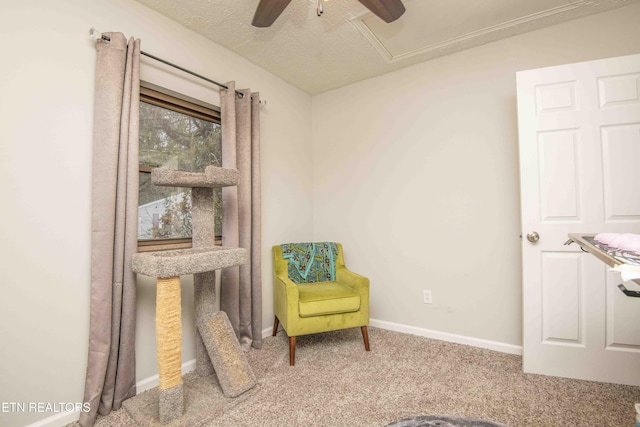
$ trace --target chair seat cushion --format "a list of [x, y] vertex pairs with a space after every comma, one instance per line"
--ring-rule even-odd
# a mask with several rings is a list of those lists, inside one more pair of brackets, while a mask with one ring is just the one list
[[360, 310], [360, 296], [358, 292], [349, 287], [333, 281], [325, 281], [327, 282], [298, 284], [297, 286], [299, 295], [299, 317], [310, 317], [331, 314], [354, 312]]

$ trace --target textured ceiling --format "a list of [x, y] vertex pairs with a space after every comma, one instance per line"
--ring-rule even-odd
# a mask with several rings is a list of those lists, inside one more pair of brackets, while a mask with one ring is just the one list
[[325, 0], [325, 12], [320, 18], [316, 14], [317, 0], [293, 0], [270, 28], [254, 28], [251, 22], [258, 0], [136, 0], [199, 34], [235, 52], [312, 95], [402, 68], [413, 64], [514, 35], [640, 1], [634, 0], [404, 0], [407, 11], [401, 18], [390, 24], [386, 24], [370, 13], [356, 0]]

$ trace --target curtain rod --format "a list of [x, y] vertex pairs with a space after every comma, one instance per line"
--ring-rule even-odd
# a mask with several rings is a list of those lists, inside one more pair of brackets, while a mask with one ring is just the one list
[[[160, 62], [184, 72], [216, 85], [221, 88], [228, 89], [228, 86], [213, 80], [170, 62], [141, 50], [140, 54]], [[109, 37], [101, 33], [92, 27], [89, 32], [90, 36], [96, 40], [102, 40], [108, 43], [111, 41]], [[244, 93], [237, 90], [235, 92], [240, 98], [244, 98]], [[259, 103], [266, 106], [266, 100], [260, 100]]]

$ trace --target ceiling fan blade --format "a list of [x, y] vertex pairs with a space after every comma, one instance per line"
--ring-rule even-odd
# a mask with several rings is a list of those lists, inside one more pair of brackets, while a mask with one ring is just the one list
[[399, 18], [405, 11], [405, 8], [401, 0], [358, 0], [373, 13], [389, 24]]
[[255, 12], [252, 22], [252, 25], [256, 27], [267, 27], [271, 26], [284, 10], [290, 2], [292, 0], [260, 0]]

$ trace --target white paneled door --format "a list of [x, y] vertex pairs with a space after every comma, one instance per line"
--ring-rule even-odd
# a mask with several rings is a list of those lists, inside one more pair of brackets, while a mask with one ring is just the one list
[[[523, 367], [526, 372], [640, 386], [640, 298], [626, 297], [617, 287], [621, 280], [619, 274], [608, 272], [606, 264], [574, 245], [565, 246], [569, 233], [629, 232], [640, 233], [640, 55], [628, 56], [526, 71], [517, 73], [518, 116], [521, 187], [523, 277]], [[630, 289], [640, 289], [636, 284], [626, 284]]]

